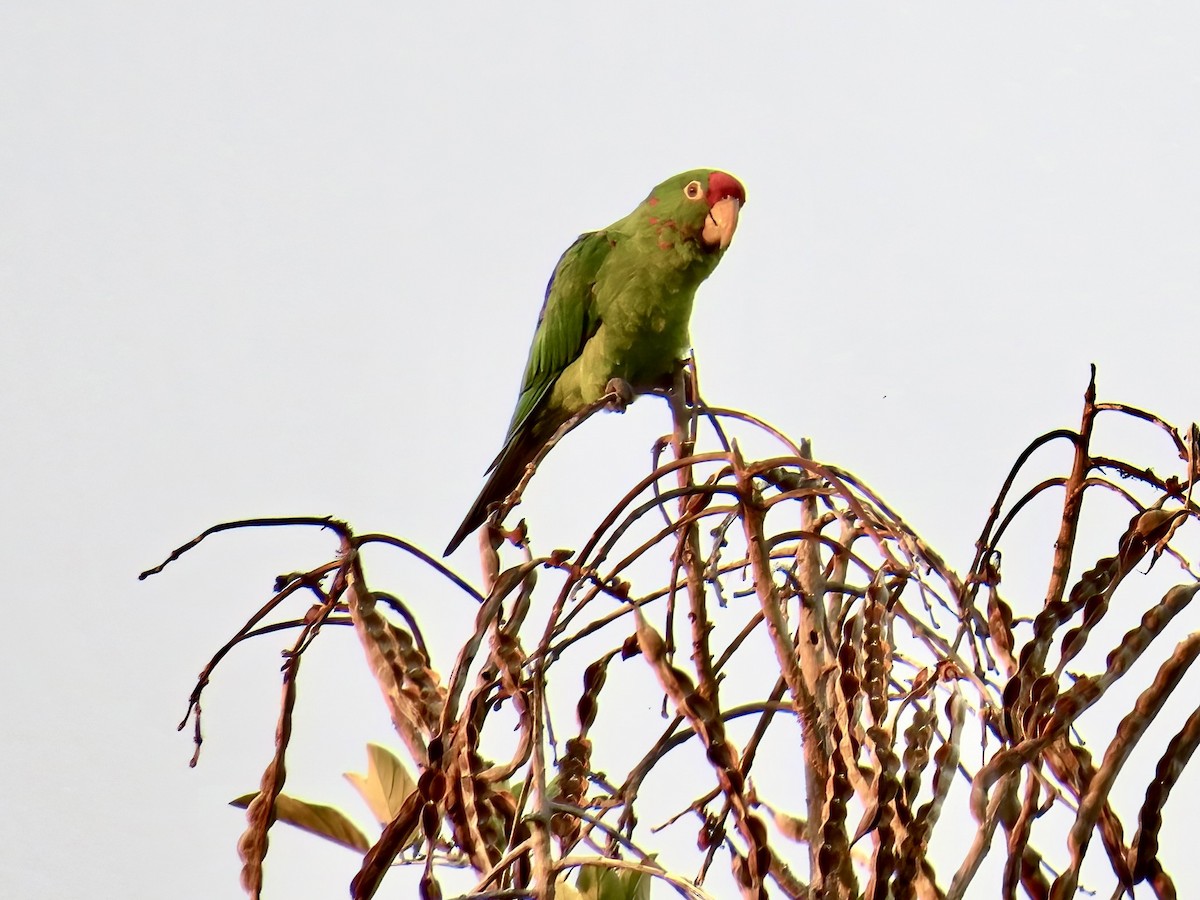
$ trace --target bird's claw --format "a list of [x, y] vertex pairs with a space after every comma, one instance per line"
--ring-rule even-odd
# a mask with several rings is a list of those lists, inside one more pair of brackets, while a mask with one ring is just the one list
[[612, 398], [609, 402], [608, 409], [618, 412], [623, 412], [634, 401], [634, 392], [632, 387], [625, 379], [615, 377], [610, 379], [606, 385], [605, 393]]

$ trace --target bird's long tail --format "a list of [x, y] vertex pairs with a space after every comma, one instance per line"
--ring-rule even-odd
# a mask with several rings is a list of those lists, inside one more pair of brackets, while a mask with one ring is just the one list
[[486, 521], [489, 505], [503, 500], [517, 487], [525, 473], [527, 465], [532, 461], [557, 428], [556, 424], [552, 421], [532, 423], [512, 436], [492, 465], [489, 478], [442, 555], [449, 555], [460, 545], [467, 535], [479, 528]]

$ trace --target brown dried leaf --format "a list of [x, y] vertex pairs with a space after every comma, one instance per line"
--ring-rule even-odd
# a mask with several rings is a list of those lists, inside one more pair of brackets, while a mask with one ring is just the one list
[[384, 876], [398, 855], [409, 843], [418, 823], [423, 803], [419, 794], [414, 792], [394, 819], [386, 825], [380, 837], [365, 855], [360, 869], [351, 882], [351, 900], [368, 900], [375, 895]]
[[925, 705], [918, 703], [914, 704], [913, 717], [909, 726], [904, 730], [905, 746], [903, 757], [903, 782], [905, 803], [909, 806], [913, 807], [920, 786], [921, 776], [929, 760], [929, 748], [931, 744], [936, 720], [933, 699]]
[[1071, 864], [1054, 883], [1051, 894], [1052, 900], [1067, 900], [1075, 895], [1081, 864], [1097, 820], [1106, 804], [1112, 785], [1129, 755], [1177, 685], [1200, 653], [1200, 631], [1182, 641], [1168, 660], [1160, 667], [1152, 684], [1140, 694], [1132, 711], [1124, 717], [1107, 749], [1104, 760], [1081, 800], [1076, 820], [1068, 835], [1068, 844], [1071, 854]]
[[1130, 855], [1130, 865], [1135, 883], [1151, 878], [1156, 868], [1159, 842], [1158, 837], [1162, 822], [1162, 811], [1181, 773], [1200, 744], [1200, 708], [1196, 708], [1189, 717], [1182, 728], [1173, 736], [1157, 765], [1155, 777], [1147, 787], [1143, 804], [1139, 812], [1139, 828], [1133, 839]]

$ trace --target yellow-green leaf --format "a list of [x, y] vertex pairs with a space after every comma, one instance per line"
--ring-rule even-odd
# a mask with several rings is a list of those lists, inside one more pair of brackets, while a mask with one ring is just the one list
[[580, 867], [576, 885], [578, 897], [582, 900], [649, 900], [651, 878], [643, 872], [631, 870], [620, 870], [601, 865], [585, 865]]
[[355, 773], [345, 773], [344, 777], [353, 785], [363, 798], [373, 814], [381, 825], [391, 822], [403, 805], [405, 801], [416, 789], [416, 782], [400, 760], [386, 748], [373, 743], [368, 745], [368, 766], [366, 775]]
[[[364, 854], [369, 849], [370, 843], [361, 830], [341, 811], [329, 806], [316, 804], [285, 795], [279, 795], [275, 805], [276, 819]], [[231, 805], [240, 808], [246, 808], [258, 793], [250, 793], [231, 801]]]

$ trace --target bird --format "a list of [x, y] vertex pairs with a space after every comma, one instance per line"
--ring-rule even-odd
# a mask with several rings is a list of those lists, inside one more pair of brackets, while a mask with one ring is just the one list
[[487, 519], [490, 505], [504, 499], [519, 483], [529, 463], [567, 420], [617, 387], [621, 394], [643, 393], [669, 384], [675, 365], [690, 347], [689, 322], [697, 288], [714, 270], [732, 241], [746, 194], [741, 181], [724, 171], [694, 168], [660, 182], [631, 213], [606, 228], [581, 234], [559, 258], [546, 289], [515, 408], [501, 451], [486, 471], [487, 481], [443, 553], [449, 555]]

